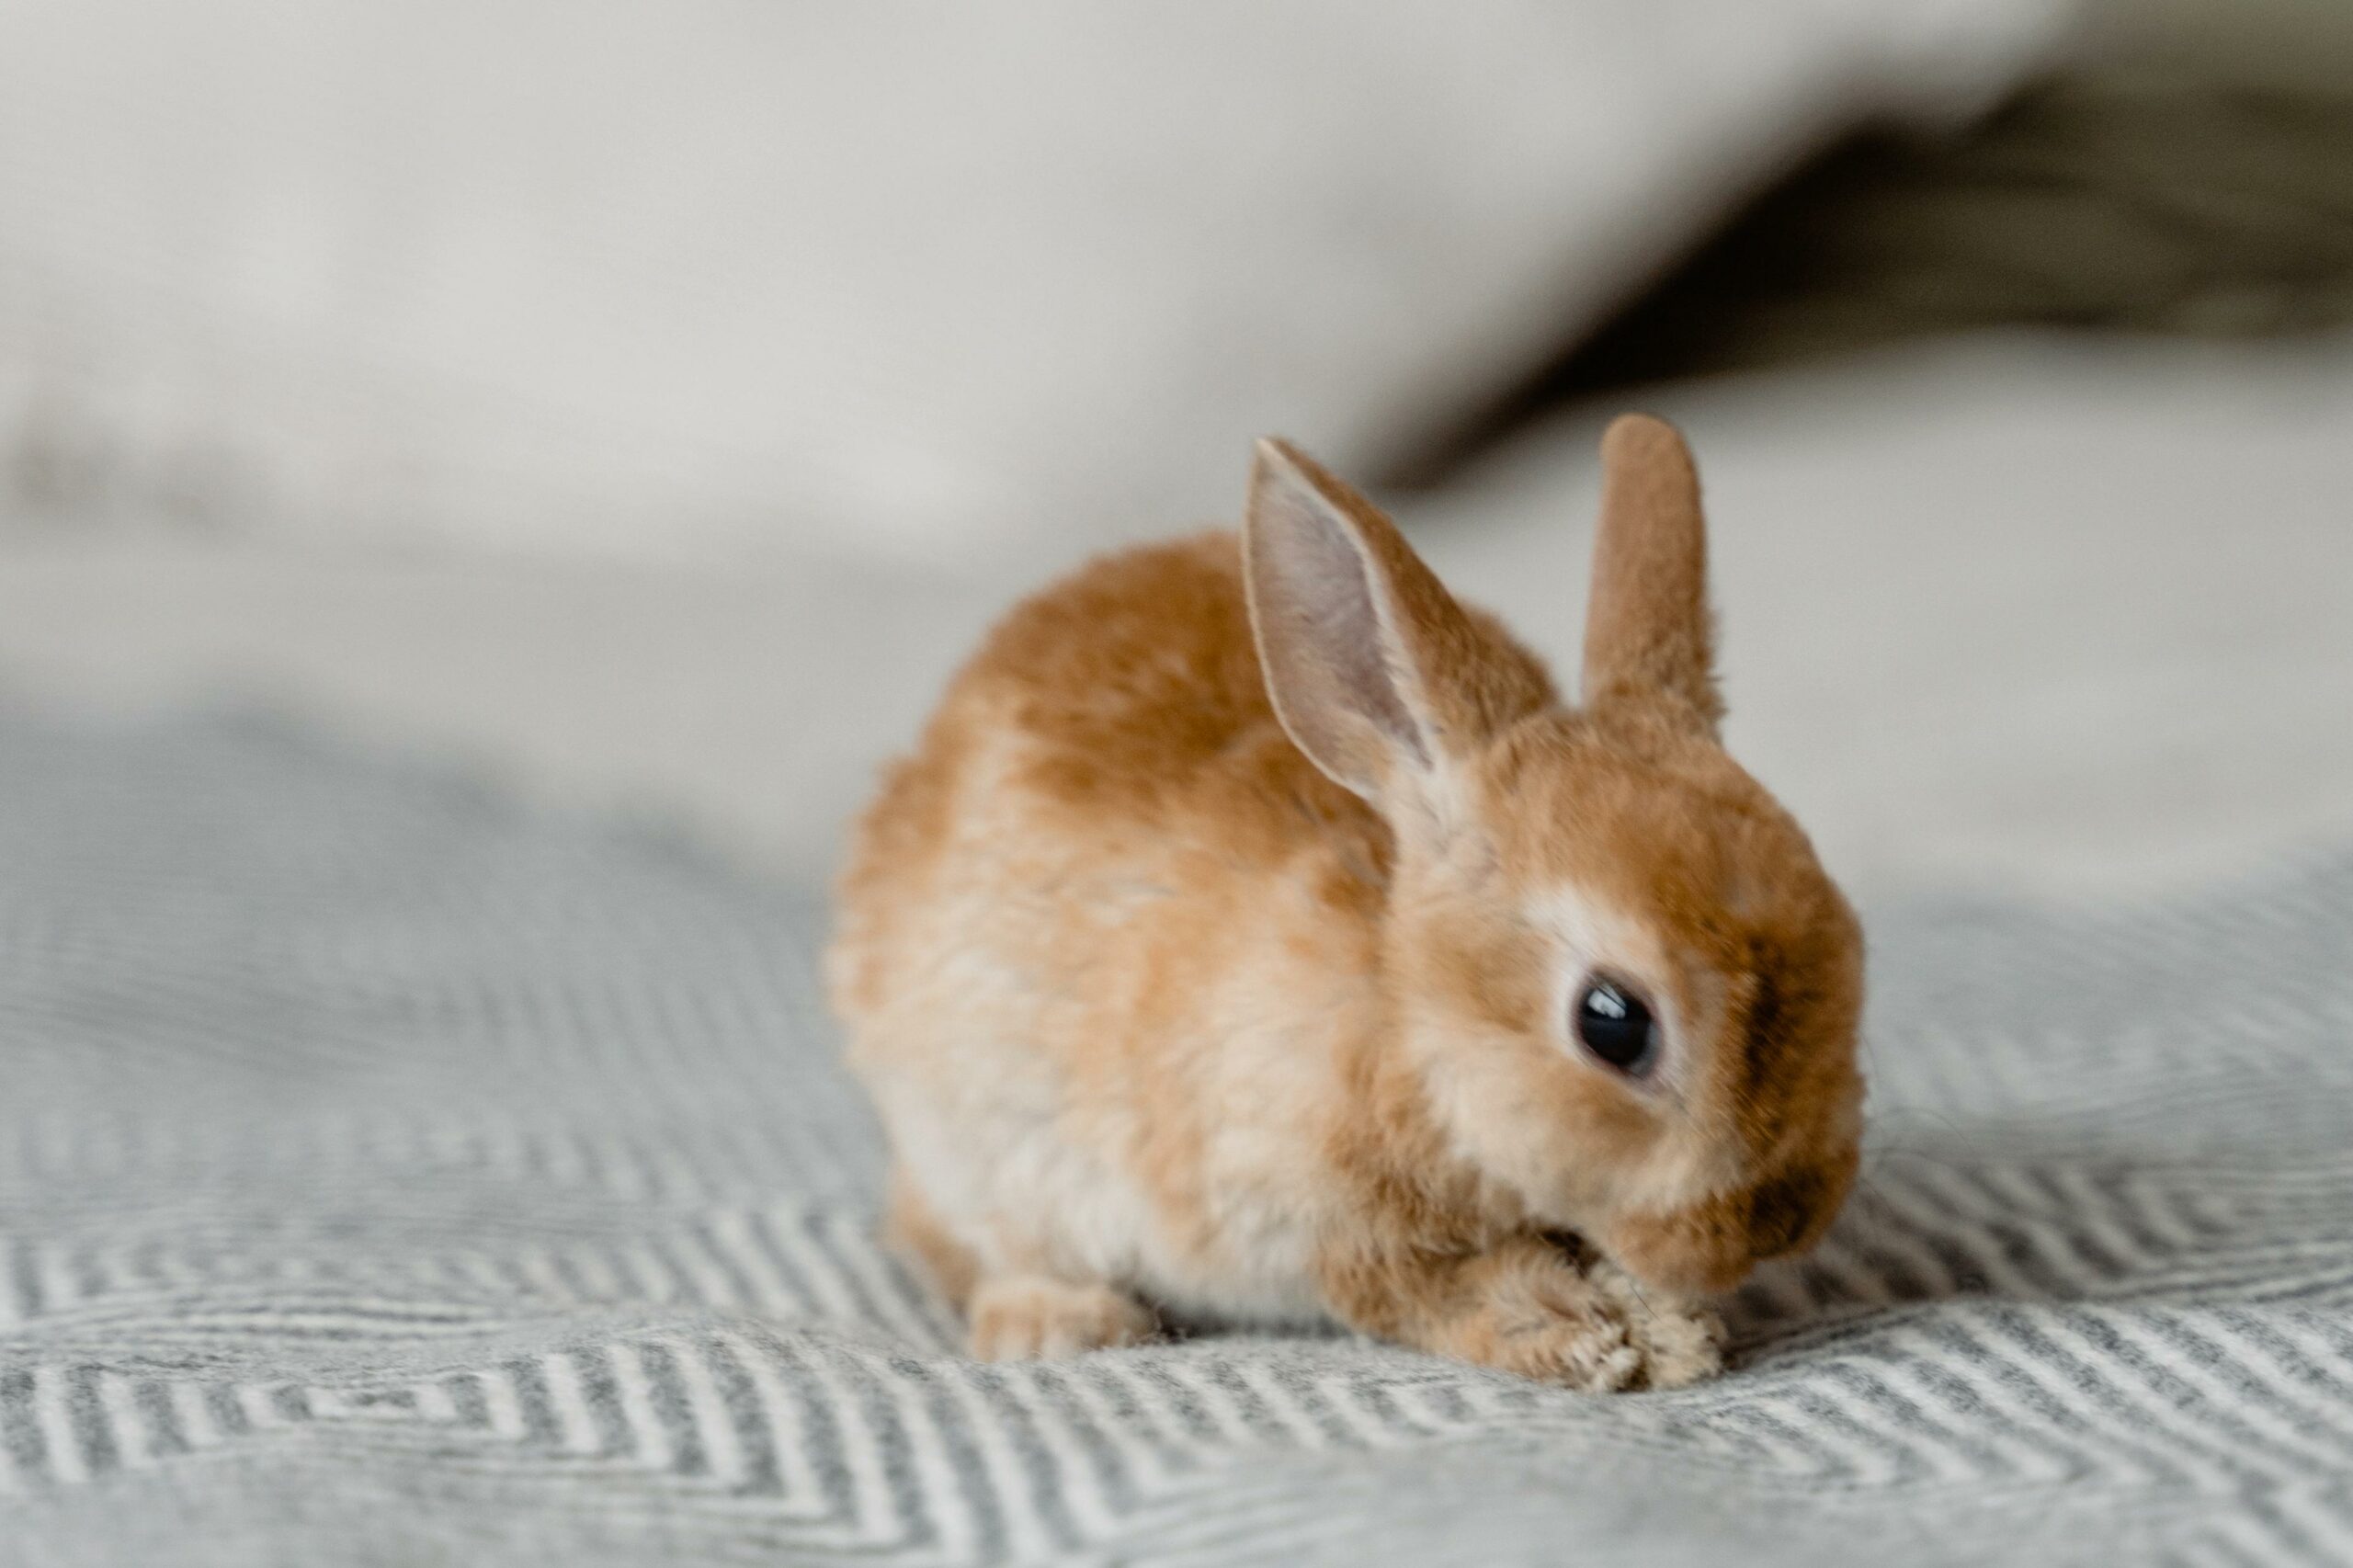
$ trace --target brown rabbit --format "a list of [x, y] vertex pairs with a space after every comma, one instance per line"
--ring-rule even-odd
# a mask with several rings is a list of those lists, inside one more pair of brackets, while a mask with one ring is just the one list
[[1584, 1389], [1673, 1386], [1714, 1371], [1719, 1334], [1699, 1299], [1818, 1236], [1857, 1169], [1861, 933], [1799, 827], [1720, 747], [1698, 481], [1680, 437], [1656, 419], [1625, 417], [1603, 439], [1606, 481], [1578, 707], [1565, 706], [1541, 665], [1487, 615], [1459, 604], [1370, 504], [1287, 444], [1260, 443], [1243, 528], [1111, 555], [1023, 603], [990, 635], [865, 816], [844, 879], [829, 981], [896, 1155], [892, 1230], [969, 1316], [976, 1355], [1063, 1356], [1152, 1335], [1154, 1305], [1235, 1324], [1327, 1319], [1407, 1345]]

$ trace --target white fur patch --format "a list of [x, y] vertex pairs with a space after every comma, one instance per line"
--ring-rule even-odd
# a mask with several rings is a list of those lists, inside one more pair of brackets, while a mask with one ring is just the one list
[[1650, 1006], [1660, 1037], [1657, 1060], [1647, 1078], [1631, 1085], [1639, 1092], [1674, 1096], [1688, 1079], [1692, 1065], [1677, 992], [1663, 946], [1650, 930], [1586, 891], [1568, 883], [1553, 888], [1529, 911], [1530, 923], [1549, 938], [1553, 954], [1551, 1016], [1561, 1047], [1597, 1073], [1610, 1073], [1607, 1065], [1587, 1062], [1571, 1024], [1580, 991], [1597, 974], [1605, 973], [1638, 988]]

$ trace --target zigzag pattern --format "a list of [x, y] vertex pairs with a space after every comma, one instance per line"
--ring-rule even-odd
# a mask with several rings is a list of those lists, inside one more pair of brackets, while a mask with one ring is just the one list
[[1336, 1335], [1206, 1337], [1051, 1366], [980, 1367], [956, 1355], [957, 1328], [872, 1242], [873, 1131], [834, 1062], [810, 967], [821, 910], [645, 833], [522, 810], [462, 782], [329, 752], [251, 722], [92, 733], [11, 717], [0, 736], [0, 1563], [1123, 1562], [1761, 1562], [2336, 1563], [2353, 1548], [2353, 858], [2160, 910], [2054, 917], [1959, 908], [1885, 912], [1874, 924], [1874, 1140], [1860, 1195], [1819, 1254], [1753, 1283], [1735, 1302], [1736, 1372], [1677, 1393], [1588, 1400]]

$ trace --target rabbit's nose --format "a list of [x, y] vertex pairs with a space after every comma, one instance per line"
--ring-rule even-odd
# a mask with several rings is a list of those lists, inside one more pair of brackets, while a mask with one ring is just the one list
[[1811, 1247], [1836, 1216], [1852, 1182], [1859, 1161], [1857, 1152], [1849, 1147], [1821, 1162], [1786, 1167], [1750, 1186], [1675, 1210], [1631, 1215], [1608, 1229], [1603, 1248], [1638, 1278], [1665, 1289], [1709, 1295], [1736, 1287], [1756, 1263]]

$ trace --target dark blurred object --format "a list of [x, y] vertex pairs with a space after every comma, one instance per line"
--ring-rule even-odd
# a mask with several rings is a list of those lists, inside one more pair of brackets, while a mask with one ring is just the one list
[[1818, 358], [1918, 336], [2006, 325], [2232, 338], [2331, 331], [2353, 322], [2353, 87], [2250, 82], [2130, 65], [2062, 75], [2028, 89], [1980, 124], [1951, 137], [1884, 130], [1859, 134], [1796, 172], [1601, 330], [1392, 469], [1391, 481], [1408, 489], [1433, 485], [1538, 409], [1617, 387]]

